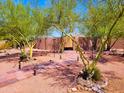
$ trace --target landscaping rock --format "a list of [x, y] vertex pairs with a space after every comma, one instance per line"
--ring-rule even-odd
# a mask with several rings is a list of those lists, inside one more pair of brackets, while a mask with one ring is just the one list
[[72, 92], [76, 92], [77, 90], [77, 88], [71, 88]]
[[84, 90], [88, 91], [88, 88], [86, 87], [84, 87]]
[[83, 89], [87, 91], [93, 91], [97, 93], [105, 93], [103, 89], [105, 87], [108, 85], [108, 80], [106, 79], [103, 81], [99, 81], [99, 83], [96, 82], [96, 83], [91, 80], [85, 80], [81, 77], [80, 76], [77, 80], [77, 83], [83, 87], [85, 88], [82, 88], [78, 86], [78, 89]]

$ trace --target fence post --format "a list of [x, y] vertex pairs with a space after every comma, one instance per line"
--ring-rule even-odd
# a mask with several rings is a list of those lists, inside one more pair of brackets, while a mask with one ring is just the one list
[[62, 55], [60, 53], [60, 59], [62, 59]]
[[21, 61], [19, 61], [19, 67], [18, 67], [20, 71], [21, 67]]
[[77, 56], [77, 61], [79, 61], [79, 56]]
[[34, 71], [33, 75], [36, 76], [37, 72], [37, 65], [34, 65], [33, 71]]
[[56, 48], [55, 43], [55, 39], [53, 39], [53, 48], [54, 52], [53, 50], [54, 54], [54, 58], [55, 56], [55, 46]]
[[47, 41], [46, 43], [47, 38], [45, 36], [45, 51], [47, 48]]

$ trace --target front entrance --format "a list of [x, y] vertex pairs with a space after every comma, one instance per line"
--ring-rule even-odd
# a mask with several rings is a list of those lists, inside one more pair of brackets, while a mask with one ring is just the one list
[[73, 44], [72, 40], [68, 37], [66, 37], [68, 36], [64, 37], [64, 50], [73, 50]]
[[73, 50], [73, 47], [64, 47], [64, 50]]

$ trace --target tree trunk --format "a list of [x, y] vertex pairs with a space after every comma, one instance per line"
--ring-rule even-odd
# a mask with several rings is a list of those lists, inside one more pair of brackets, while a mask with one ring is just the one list
[[92, 50], [96, 50], [97, 48], [97, 44], [98, 38], [96, 37], [94, 37], [92, 41]]
[[111, 46], [108, 42], [107, 45], [106, 51], [110, 51], [111, 47]]
[[47, 38], [45, 36], [45, 51], [47, 48], [47, 43], [46, 45], [47, 41]]
[[63, 53], [64, 49], [64, 45], [63, 41], [64, 43], [63, 38], [63, 33], [62, 31], [61, 38], [61, 45], [60, 43], [61, 46], [60, 53]]
[[110, 51], [111, 47], [111, 39], [109, 38], [107, 42], [107, 46], [106, 50], [109, 51]]
[[33, 53], [33, 47], [31, 45], [30, 50], [30, 55], [29, 53], [30, 57], [29, 55], [30, 59], [32, 59]]

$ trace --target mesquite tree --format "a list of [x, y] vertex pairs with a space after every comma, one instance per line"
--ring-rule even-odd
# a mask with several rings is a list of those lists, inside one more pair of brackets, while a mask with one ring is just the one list
[[73, 12], [73, 9], [76, 7], [77, 3], [75, 0], [51, 0], [52, 9], [51, 7], [50, 10], [50, 16], [52, 17], [51, 22], [54, 27], [58, 29], [61, 33], [61, 43], [60, 48], [61, 46], [60, 52], [62, 53], [64, 49], [64, 43], [63, 36], [65, 36], [64, 32], [70, 33], [71, 32], [72, 32], [74, 25], [78, 19], [79, 16], [77, 14]]
[[[88, 65], [86, 69], [90, 72], [87, 73], [92, 73], [93, 75], [94, 71], [94, 68], [96, 68], [96, 65], [101, 56], [102, 53], [105, 47], [105, 46], [109, 41], [112, 37], [112, 36], [115, 32], [116, 27], [117, 29], [116, 25], [117, 27], [119, 23], [121, 23], [122, 18], [123, 20], [124, 5], [123, 7], [121, 0], [119, 3], [118, 1], [113, 4], [118, 4], [116, 6], [117, 11], [116, 9], [116, 11], [114, 10], [116, 12], [111, 12], [111, 8], [110, 10], [109, 8], [114, 6], [115, 9], [115, 6], [114, 5], [112, 6], [110, 5], [114, 3], [112, 2], [114, 1], [112, 1], [108, 3], [107, 1], [103, 1], [103, 2], [101, 1], [100, 3], [98, 2], [99, 5], [97, 6], [95, 5], [94, 7], [90, 6], [93, 8], [89, 8], [90, 15], [89, 13], [87, 20], [88, 18], [88, 22], [91, 22], [88, 25], [89, 29], [94, 37], [98, 36], [99, 37], [100, 35], [100, 45], [98, 49], [97, 49], [98, 51], [96, 55], [91, 64]], [[113, 16], [114, 14], [114, 18]], [[123, 30], [122, 28], [121, 30]]]
[[6, 33], [6, 38], [4, 35], [4, 39], [10, 38], [9, 39], [11, 40], [9, 41], [14, 41], [16, 45], [17, 45], [22, 48], [22, 52], [26, 52], [24, 51], [26, 46], [30, 47], [29, 48], [29, 58], [32, 58], [33, 48], [35, 45], [35, 44], [34, 40], [39, 36], [40, 36], [44, 35], [45, 31], [44, 29], [46, 29], [46, 25], [45, 27], [44, 24], [46, 21], [44, 21], [45, 18], [42, 12], [38, 11], [37, 12], [37, 8], [32, 8], [30, 4], [25, 5], [20, 2], [17, 4], [15, 4], [12, 0], [8, 0], [5, 2], [0, 3], [2, 4], [1, 9], [0, 16], [1, 14], [1, 21], [3, 21], [4, 25], [3, 23], [0, 27], [1, 28], [0, 30], [1, 32], [0, 33], [2, 37], [2, 33]]
[[[113, 0], [101, 1], [97, 0], [95, 6], [93, 3], [95, 2], [92, 2], [88, 3], [88, 14], [87, 14], [88, 16], [84, 18], [83, 22], [84, 22], [85, 27], [89, 29], [89, 31], [87, 33], [88, 36], [92, 38], [93, 44], [93, 49], [96, 50], [97, 50], [98, 46], [96, 45], [98, 45], [98, 41], [100, 41], [101, 42], [103, 37], [108, 34], [109, 30], [109, 29], [111, 25], [114, 21], [114, 20], [121, 11], [121, 6], [122, 8], [121, 4], [123, 3], [122, 0]], [[110, 50], [119, 38], [123, 37], [123, 28], [122, 24], [123, 20], [123, 15], [120, 21], [119, 19], [119, 23], [114, 27], [112, 32], [109, 38], [106, 43], [107, 47], [106, 46], [106, 50]], [[112, 44], [112, 39], [116, 39], [115, 40]], [[93, 0], [89, 0], [91, 1]]]
[[[91, 21], [91, 23], [88, 23], [88, 30], [92, 31], [93, 34], [91, 35], [94, 36], [95, 34], [95, 37], [100, 38], [100, 45], [98, 49], [98, 51], [95, 57], [92, 61], [92, 62], [89, 61], [84, 54], [83, 50], [78, 43], [74, 40], [72, 35], [67, 33], [64, 29], [65, 29], [61, 23], [61, 25], [58, 23], [53, 22], [53, 25], [60, 31], [65, 35], [69, 37], [76, 45], [76, 50], [77, 50], [84, 65], [83, 72], [84, 77], [85, 79], [89, 78], [93, 78], [94, 76], [97, 72], [97, 66], [96, 68], [97, 63], [100, 58], [103, 51], [113, 32], [114, 33], [115, 28], [122, 18], [124, 10], [124, 8], [122, 4], [122, 2], [117, 3], [117, 5], [116, 6], [120, 8], [116, 8], [120, 10], [113, 13], [115, 13], [115, 17], [111, 19], [106, 19], [107, 17], [111, 18], [111, 15], [113, 16], [113, 14], [111, 14], [110, 16], [111, 11], [110, 9], [106, 9], [106, 7], [104, 6], [110, 7], [110, 3], [109, 3], [106, 1], [102, 1], [99, 3], [98, 1], [97, 4], [100, 4], [99, 6], [98, 6], [88, 8], [89, 10], [87, 11], [91, 11], [90, 9], [94, 9], [92, 14], [92, 11], [91, 13], [91, 14], [87, 15], [88, 17], [87, 19]], [[69, 18], [71, 20], [76, 20], [72, 17], [69, 16], [71, 15], [66, 16], [62, 15], [61, 16], [53, 15], [56, 17], [60, 19], [61, 17], [61, 20], [66, 20], [64, 19]], [[69, 24], [67, 26], [69, 29], [70, 25], [71, 25], [76, 22], [80, 22], [79, 20], [77, 21], [69, 21]], [[95, 31], [101, 31], [101, 33], [99, 34]], [[70, 0], [70, 2], [73, 2], [73, 0]], [[100, 7], [101, 4], [102, 3], [103, 6], [101, 6]], [[69, 8], [69, 5], [68, 6]], [[72, 9], [73, 11], [73, 8]], [[64, 12], [64, 9], [63, 10]], [[85, 22], [84, 23], [85, 25]]]

